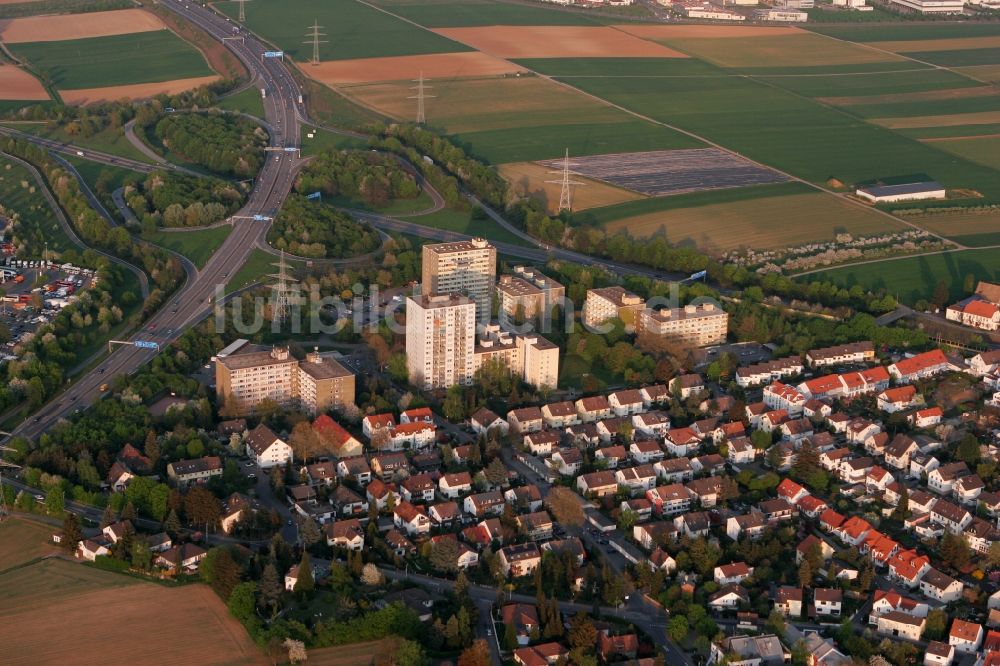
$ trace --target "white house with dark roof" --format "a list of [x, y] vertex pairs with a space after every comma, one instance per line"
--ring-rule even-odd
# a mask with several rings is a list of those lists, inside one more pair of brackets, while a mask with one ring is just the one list
[[261, 468], [268, 468], [286, 464], [293, 459], [293, 453], [291, 447], [281, 439], [269, 428], [265, 424], [260, 424], [248, 433], [245, 439], [247, 455]]

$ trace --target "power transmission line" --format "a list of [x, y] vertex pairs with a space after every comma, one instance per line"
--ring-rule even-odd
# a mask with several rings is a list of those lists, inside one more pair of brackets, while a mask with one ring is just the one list
[[311, 63], [313, 66], [320, 64], [319, 47], [320, 43], [328, 43], [328, 40], [320, 40], [320, 37], [328, 36], [320, 31], [324, 28], [318, 25], [318, 21], [314, 21], [314, 25], [310, 27], [306, 36], [310, 39], [302, 44], [311, 44], [313, 48]]
[[245, 2], [249, 1], [251, 0], [235, 0], [239, 5], [239, 9], [238, 20], [241, 24], [245, 22], [246, 19], [245, 14]]
[[433, 87], [426, 85], [424, 79], [422, 71], [421, 71], [418, 79], [413, 81], [418, 84], [410, 89], [417, 90], [417, 95], [408, 97], [408, 99], [417, 99], [417, 105], [416, 124], [424, 124], [426, 120], [425, 115], [425, 99], [436, 97], [433, 95], [427, 95], [426, 90]]
[[567, 147], [561, 170], [548, 171], [553, 174], [561, 174], [562, 177], [558, 180], [549, 180], [544, 182], [551, 184], [557, 184], [561, 185], [560, 200], [558, 211], [572, 212], [572, 186], [583, 186], [584, 183], [572, 180], [570, 176], [576, 173], [570, 170], [570, 162]]

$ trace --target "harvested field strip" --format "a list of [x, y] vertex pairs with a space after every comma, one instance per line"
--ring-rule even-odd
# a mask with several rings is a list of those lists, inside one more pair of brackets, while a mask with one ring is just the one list
[[582, 223], [590, 225], [604, 225], [628, 217], [634, 217], [659, 212], [686, 209], [716, 204], [732, 204], [756, 199], [814, 193], [814, 189], [803, 183], [793, 181], [779, 184], [684, 194], [670, 197], [640, 199], [630, 202], [589, 210], [578, 218]]
[[304, 66], [303, 70], [309, 77], [329, 85], [366, 83], [407, 79], [416, 79], [421, 75], [426, 79], [495, 76], [525, 71], [524, 68], [502, 59], [474, 51], [467, 52], [331, 61], [323, 62], [316, 66]]
[[[600, 155], [570, 160], [571, 168], [575, 173], [649, 196], [661, 196], [708, 190], [785, 182], [789, 177], [716, 148]], [[557, 160], [543, 163], [550, 168], [557, 169], [562, 165]]]
[[997, 96], [1000, 92], [995, 88], [988, 85], [962, 88], [876, 95], [837, 97], [816, 97], [817, 101], [837, 106], [902, 103], [903, 102], [945, 100], [953, 100], [991, 96]]
[[902, 129], [897, 131], [906, 136], [922, 140], [944, 138], [956, 138], [995, 134], [1000, 133], [1000, 123], [993, 124], [963, 125]]
[[[321, 45], [321, 60], [333, 60], [468, 51], [468, 47], [435, 34], [371, 6], [355, 0], [254, 0], [255, 4], [248, 6], [246, 27], [277, 45], [289, 56], [300, 62], [308, 61], [312, 54], [311, 46], [303, 44], [305, 31], [315, 21], [325, 29], [327, 43]], [[235, 20], [239, 10], [236, 2], [218, 2], [215, 7]]]
[[[448, 80], [433, 79], [427, 82], [434, 97], [425, 100], [427, 123], [449, 132], [479, 131], [557, 123], [579, 124], [628, 120], [628, 116], [621, 111], [539, 77], [491, 78]], [[416, 110], [411, 80], [366, 85], [344, 86], [339, 89], [350, 98], [384, 115], [400, 120], [412, 120]]]
[[808, 34], [796, 27], [760, 26], [693, 25], [663, 25], [623, 24], [614, 26], [618, 29], [641, 38], [653, 40], [695, 38], [728, 39], [755, 37], [781, 37], [798, 34]]
[[[48, 560], [0, 578], [8, 602], [0, 611], [0, 641], [4, 646], [4, 664], [70, 663], [80, 666], [108, 664], [108, 640], [114, 643], [114, 662], [119, 663], [154, 663], [169, 666], [186, 666], [193, 663], [223, 665], [267, 663], [237, 621], [229, 616], [225, 606], [208, 586], [196, 585], [170, 588], [69, 562]], [[39, 594], [25, 594], [29, 586], [43, 588]], [[53, 634], [52, 619], [58, 617], [59, 633]]]
[[41, 82], [28, 72], [19, 67], [0, 63], [0, 99], [29, 101], [40, 100], [48, 100], [49, 96]]
[[894, 52], [926, 52], [987, 48], [1000, 48], [1000, 36], [984, 36], [963, 38], [927, 40], [917, 40], [872, 42], [868, 44], [873, 47]]
[[850, 41], [863, 42], [934, 40], [954, 39], [991, 36], [1000, 36], [1000, 23], [939, 23], [926, 22], [905, 24], [831, 25], [811, 24], [806, 28], [811, 31]]
[[949, 238], [976, 236], [996, 233], [1000, 228], [1000, 210], [987, 210], [983, 211], [932, 213], [914, 216], [909, 214], [903, 218], [933, 232]]
[[[560, 199], [560, 185], [555, 181], [559, 178], [550, 167], [530, 162], [499, 164], [498, 171], [510, 184], [514, 194], [519, 197], [530, 197], [546, 206], [550, 213], [557, 213]], [[574, 175], [573, 180], [583, 184], [572, 188], [572, 207], [574, 212], [617, 204], [642, 198], [640, 194], [613, 186], [596, 180]]]
[[902, 118], [879, 118], [871, 119], [870, 122], [891, 129], [898, 129], [928, 127], [940, 127], [956, 125], [974, 125], [1000, 123], [1000, 111], [987, 111], [976, 113], [950, 114], [933, 116]]
[[[887, 78], [893, 76], [898, 72], [912, 72], [920, 70], [925, 71], [932, 70], [934, 66], [900, 58], [889, 61], [832, 65], [795, 66], [791, 65], [777, 67], [747, 66], [736, 69], [737, 73], [773, 76], [854, 76], [860, 74], [880, 74]], [[891, 54], [885, 54], [886, 58], [896, 58]]]
[[873, 211], [855, 206], [833, 195], [815, 193], [748, 200], [737, 205], [713, 204], [687, 209], [681, 209], [622, 219], [605, 225], [609, 234], [624, 230], [635, 238], [662, 234], [674, 244], [691, 244], [708, 251], [717, 253], [741, 247], [778, 248], [833, 238], [838, 233], [867, 234], [899, 228], [890, 219]]
[[753, 67], [760, 69], [767, 68], [844, 65], [883, 63], [903, 60], [898, 56], [804, 32], [793, 32], [780, 37], [751, 37], [732, 39], [712, 39], [670, 38], [657, 41], [720, 66], [731, 68]]
[[962, 74], [979, 80], [997, 83], [1000, 82], [1000, 65], [977, 65], [979, 66], [957, 67], [952, 69]]
[[969, 160], [1000, 170], [1000, 133], [991, 136], [971, 137], [966, 137], [958, 139], [934, 139], [934, 146]]
[[390, 638], [382, 640], [309, 650], [308, 655], [308, 663], [312, 666], [368, 666], [375, 663], [376, 659], [385, 658], [395, 654], [397, 649], [398, 639]]
[[908, 257], [895, 260], [832, 269], [812, 274], [801, 279], [810, 280], [832, 281], [848, 288], [856, 284], [868, 289], [884, 289], [905, 303], [912, 305], [918, 300], [930, 298], [941, 281], [948, 287], [950, 302], [965, 295], [964, 287], [965, 277], [971, 274], [977, 280], [997, 281], [1000, 276], [1000, 249], [957, 251], [925, 256]]
[[994, 90], [994, 94], [986, 96], [972, 97], [966, 97], [958, 99], [944, 99], [877, 104], [866, 104], [847, 107], [851, 112], [865, 118], [881, 118], [922, 117], [941, 115], [952, 115], [1000, 111], [1000, 91]]
[[220, 77], [214, 76], [195, 77], [186, 79], [178, 79], [155, 83], [148, 83], [96, 88], [89, 88], [70, 90], [64, 90], [59, 93], [63, 101], [69, 104], [92, 104], [100, 102], [109, 102], [125, 98], [132, 99], [148, 99], [161, 94], [172, 95], [196, 88], [216, 81]]
[[907, 57], [945, 67], [953, 67], [1000, 64], [1000, 48], [978, 48], [978, 49], [908, 52], [900, 54]]
[[486, 0], [440, 0], [413, 2], [406, 0], [375, 0], [374, 4], [381, 6], [395, 14], [431, 28], [487, 26], [494, 25], [590, 25], [601, 22], [580, 12], [566, 11], [542, 6]]
[[517, 63], [529, 69], [549, 76], [568, 77], [582, 76], [587, 77], [612, 76], [616, 77], [725, 76], [731, 75], [708, 63], [692, 58], [543, 58], [541, 59], [518, 59]]
[[165, 81], [213, 75], [201, 53], [168, 30], [130, 35], [122, 35], [56, 42], [25, 43], [15, 46], [15, 53], [26, 58], [33, 67], [48, 74], [57, 89], [80, 89]]
[[139, 9], [125, 9], [119, 10], [78, 14], [35, 16], [0, 21], [0, 40], [10, 44], [69, 40], [157, 31], [165, 29], [163, 22], [152, 13]]
[[551, 159], [563, 155], [567, 147], [571, 156], [640, 151], [653, 149], [662, 150], [702, 147], [704, 143], [660, 125], [654, 125], [642, 120], [625, 117], [622, 121], [582, 124], [562, 123], [453, 134], [451, 138], [469, 152], [493, 164]]
[[684, 54], [664, 46], [635, 37], [617, 29], [600, 26], [492, 26], [465, 28], [445, 28], [434, 30], [439, 34], [488, 54], [503, 58], [616, 57], [640, 57], [687, 58]]

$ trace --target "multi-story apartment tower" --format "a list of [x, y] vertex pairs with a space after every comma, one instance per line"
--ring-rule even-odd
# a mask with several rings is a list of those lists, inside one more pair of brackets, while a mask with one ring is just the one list
[[454, 293], [426, 294], [407, 298], [406, 314], [406, 348], [409, 378], [411, 383], [426, 390], [445, 388], [455, 385], [468, 385], [472, 383], [474, 370], [473, 365], [477, 303], [471, 298]]
[[618, 318], [624, 323], [627, 329], [633, 328], [636, 324], [637, 314], [644, 304], [643, 299], [619, 286], [608, 287], [587, 290], [583, 313], [583, 321], [587, 326], [595, 327], [612, 318]]
[[355, 400], [355, 378], [352, 373], [330, 356], [313, 351], [302, 362], [293, 357], [287, 347], [262, 348], [241, 338], [215, 355], [216, 390], [221, 404], [236, 413], [251, 413], [263, 400], [271, 400], [281, 406], [298, 406], [307, 411], [315, 413], [352, 404]]
[[565, 287], [559, 283], [536, 270], [522, 266], [516, 266], [513, 270], [514, 275], [501, 275], [497, 288], [499, 309], [512, 319], [520, 313], [527, 319], [534, 319], [543, 313], [550, 314], [554, 306], [562, 303], [565, 296]]
[[720, 308], [709, 303], [698, 305], [688, 305], [682, 308], [643, 309], [640, 314], [638, 328], [640, 332], [672, 338], [685, 343], [699, 347], [720, 344], [725, 341], [728, 329], [728, 314]]
[[497, 264], [496, 249], [483, 238], [474, 238], [466, 241], [424, 245], [422, 251], [422, 291], [427, 295], [459, 294], [467, 296], [475, 302], [477, 319], [489, 321], [491, 314], [491, 303], [496, 277]]

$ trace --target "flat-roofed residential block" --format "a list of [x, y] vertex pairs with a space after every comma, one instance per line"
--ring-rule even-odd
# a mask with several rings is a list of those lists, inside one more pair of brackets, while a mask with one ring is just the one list
[[674, 339], [687, 344], [702, 347], [725, 343], [728, 330], [728, 313], [711, 303], [689, 305], [679, 308], [653, 310], [647, 308], [640, 311], [638, 328], [640, 332]]
[[474, 368], [476, 302], [467, 297], [454, 293], [437, 295], [424, 295], [408, 298], [406, 304], [406, 348], [408, 371], [411, 383], [426, 390], [446, 388], [456, 385], [468, 385], [472, 383]]
[[637, 316], [644, 304], [643, 299], [619, 286], [607, 287], [587, 290], [583, 313], [583, 321], [586, 326], [596, 327], [611, 319], [618, 318], [624, 323], [627, 329], [636, 325]]
[[459, 294], [467, 296], [475, 302], [475, 317], [487, 321], [490, 315], [493, 290], [496, 279], [496, 248], [483, 238], [474, 238], [469, 240], [424, 245], [422, 249], [422, 288], [425, 295]]
[[536, 270], [520, 266], [513, 268], [514, 275], [501, 275], [497, 287], [499, 309], [512, 319], [520, 316], [526, 319], [531, 319], [550, 314], [553, 307], [562, 302], [565, 296], [565, 287]]

